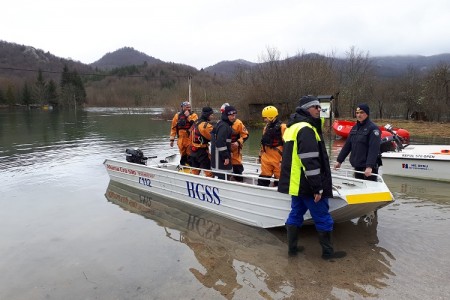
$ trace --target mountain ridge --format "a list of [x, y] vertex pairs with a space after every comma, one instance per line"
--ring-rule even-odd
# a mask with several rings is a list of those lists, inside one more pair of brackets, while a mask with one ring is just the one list
[[[174, 64], [170, 62], [166, 62], [130, 47], [126, 46], [111, 52], [109, 52], [93, 63], [87, 64], [77, 61], [57, 57], [49, 52], [29, 46], [21, 45], [0, 40], [0, 67], [8, 66], [17, 66], [33, 68], [43, 68], [43, 66], [51, 66], [50, 70], [56, 68], [60, 69], [64, 63], [77, 67], [80, 71], [91, 71], [95, 69], [107, 70], [132, 65], [139, 65]], [[429, 56], [413, 55], [379, 56], [369, 57], [378, 75], [385, 77], [392, 77], [400, 75], [406, 71], [409, 65], [423, 72], [441, 63], [450, 63], [450, 52]], [[241, 59], [234, 60], [225, 60], [199, 70], [212, 74], [227, 77], [231, 77], [239, 71], [250, 69], [259, 64]], [[199, 69], [188, 65], [184, 65], [197, 70]], [[335, 58], [342, 61], [345, 59]], [[311, 53], [311, 55], [320, 55], [316, 54]]]

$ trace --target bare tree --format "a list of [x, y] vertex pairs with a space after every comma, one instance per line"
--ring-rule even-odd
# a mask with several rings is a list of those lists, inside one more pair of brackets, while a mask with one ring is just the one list
[[449, 87], [450, 81], [450, 65], [446, 64], [441, 64], [429, 72], [425, 79], [422, 99], [422, 107], [430, 121], [448, 121], [450, 118], [450, 111], [449, 107], [450, 101]]
[[420, 93], [422, 81], [419, 70], [410, 65], [409, 65], [404, 76], [399, 78], [399, 82], [400, 90], [398, 93], [398, 102], [402, 103], [404, 106], [405, 119], [408, 120], [411, 114], [415, 111], [420, 110]]
[[340, 100], [338, 104], [338, 109], [343, 112], [346, 111], [349, 116], [354, 116], [354, 110], [358, 102], [369, 102], [373, 95], [373, 81], [374, 77], [372, 64], [369, 59], [369, 53], [365, 54], [357, 50], [353, 45], [347, 53], [346, 51], [346, 59], [340, 69]]

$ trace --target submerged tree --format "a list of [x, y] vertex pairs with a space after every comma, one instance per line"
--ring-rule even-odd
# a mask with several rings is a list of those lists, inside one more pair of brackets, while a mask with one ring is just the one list
[[60, 85], [61, 87], [61, 95], [62, 105], [66, 107], [78, 107], [86, 103], [86, 93], [83, 82], [82, 82], [81, 78], [76, 70], [70, 71], [67, 65], [65, 65], [62, 72]]
[[43, 104], [48, 102], [47, 96], [47, 85], [43, 77], [41, 68], [40, 70], [39, 68], [37, 78], [33, 88], [33, 99], [35, 103], [38, 103]]
[[32, 102], [31, 90], [30, 89], [27, 83], [25, 82], [22, 92], [22, 104], [29, 106]]
[[56, 83], [52, 80], [50, 80], [48, 84], [47, 91], [47, 95], [48, 103], [54, 107], [57, 107], [59, 103], [58, 98], [57, 87]]
[[0, 88], [0, 104], [6, 104], [6, 97], [5, 97], [3, 92]]
[[14, 105], [16, 101], [16, 98], [14, 94], [13, 87], [12, 85], [8, 85], [7, 87], [6, 96], [6, 103], [10, 105]]

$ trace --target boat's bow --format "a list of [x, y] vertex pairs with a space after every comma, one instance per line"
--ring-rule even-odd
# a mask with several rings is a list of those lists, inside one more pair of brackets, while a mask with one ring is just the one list
[[345, 200], [346, 205], [339, 207], [334, 207], [332, 202], [330, 205], [330, 211], [336, 223], [357, 218], [367, 215], [393, 202], [394, 198], [388, 187], [380, 176], [378, 176], [378, 181], [373, 181], [357, 179], [353, 177], [354, 170], [341, 169], [339, 172], [333, 172], [333, 188], [334, 198], [340, 198]]

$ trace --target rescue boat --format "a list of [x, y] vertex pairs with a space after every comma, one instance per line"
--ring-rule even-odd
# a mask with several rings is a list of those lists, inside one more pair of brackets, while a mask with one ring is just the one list
[[[332, 127], [335, 134], [343, 138], [347, 138], [352, 128], [356, 123], [355, 121], [343, 120], [335, 120], [333, 123]], [[408, 131], [404, 129], [400, 128], [393, 128], [394, 131], [401, 137], [402, 137], [405, 142], [409, 142], [410, 138], [410, 135]], [[391, 136], [393, 135], [382, 126], [380, 126], [381, 134], [381, 138], [388, 137], [386, 136]]]
[[406, 144], [402, 138], [397, 134], [390, 124], [386, 124], [385, 129], [393, 135], [383, 138], [381, 143], [382, 161], [381, 174], [415, 178], [450, 182], [450, 152], [450, 145], [412, 145]]
[[[104, 160], [104, 165], [112, 181], [155, 194], [162, 197], [189, 204], [232, 220], [245, 224], [263, 228], [268, 228], [284, 226], [287, 217], [290, 211], [291, 201], [290, 195], [279, 193], [274, 185], [275, 179], [271, 179], [272, 183], [269, 187], [257, 186], [260, 170], [260, 164], [245, 162], [244, 167], [243, 182], [233, 181], [207, 177], [203, 175], [205, 170], [200, 169], [201, 175], [195, 175], [190, 173], [193, 168], [179, 165], [179, 154], [174, 154], [163, 158], [153, 157], [147, 160], [141, 152], [127, 151], [127, 161], [108, 159]], [[336, 222], [342, 222], [365, 216], [394, 201], [393, 196], [380, 175], [377, 182], [357, 179], [353, 178], [354, 170], [340, 170], [333, 174], [333, 197], [329, 199], [330, 212]], [[311, 216], [308, 213], [305, 217], [305, 224], [313, 223]], [[232, 174], [228, 173], [223, 173], [228, 180]], [[133, 159], [133, 155], [140, 156]]]

